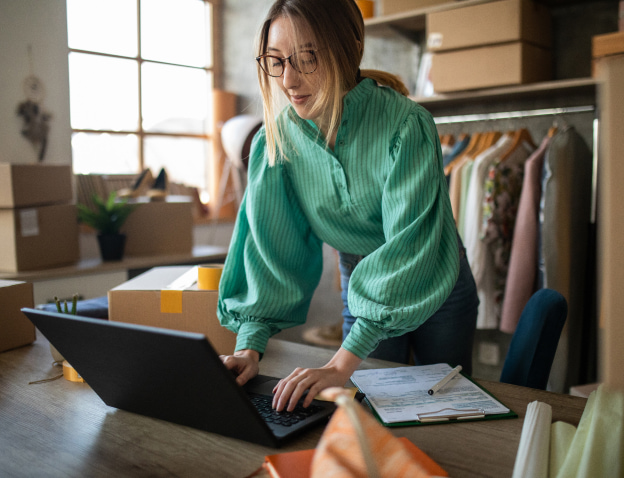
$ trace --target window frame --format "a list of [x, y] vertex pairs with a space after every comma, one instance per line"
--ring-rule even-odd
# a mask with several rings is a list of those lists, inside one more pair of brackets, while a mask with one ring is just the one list
[[[213, 120], [210, 121], [212, 127], [203, 134], [193, 133], [183, 133], [155, 132], [145, 131], [143, 127], [143, 113], [142, 68], [144, 63], [156, 64], [200, 70], [212, 75], [212, 90], [208, 92], [210, 96], [214, 90], [218, 89], [218, 82], [221, 59], [217, 52], [221, 51], [218, 45], [219, 39], [216, 33], [216, 19], [220, 13], [221, 0], [197, 0], [212, 6], [211, 23], [207, 26], [210, 30], [209, 44], [210, 48], [206, 55], [212, 59], [211, 66], [192, 66], [169, 62], [146, 59], [142, 57], [141, 38], [141, 0], [136, 0], [137, 10], [137, 56], [135, 57], [99, 52], [68, 47], [68, 58], [71, 53], [76, 53], [104, 57], [136, 61], [138, 72], [137, 84], [138, 90], [138, 130], [119, 130], [79, 128], [71, 127], [71, 137], [78, 133], [121, 135], [136, 135], [138, 143], [138, 157], [139, 173], [145, 169], [145, 143], [147, 138], [152, 137], [187, 138], [207, 140], [207, 151], [211, 150], [216, 135], [215, 131], [216, 127]], [[214, 117], [214, 103], [208, 112], [208, 116]], [[210, 180], [207, 176], [206, 181], [206, 189], [210, 192]], [[205, 159], [208, 168], [210, 160], [209, 154]]]

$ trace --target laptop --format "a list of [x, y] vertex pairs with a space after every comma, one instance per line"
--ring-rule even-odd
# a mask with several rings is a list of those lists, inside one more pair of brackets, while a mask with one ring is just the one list
[[335, 409], [334, 403], [314, 400], [308, 409], [298, 405], [293, 412], [275, 412], [271, 407], [272, 391], [279, 378], [258, 376], [242, 387], [236, 383], [234, 374], [225, 367], [205, 336], [200, 334], [83, 317], [27, 308], [21, 310], [104, 402], [111, 407], [275, 448], [307, 429], [326, 422]]

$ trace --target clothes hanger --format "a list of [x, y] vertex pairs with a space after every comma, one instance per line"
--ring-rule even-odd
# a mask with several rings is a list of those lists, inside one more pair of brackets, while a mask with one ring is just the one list
[[483, 134], [484, 133], [478, 132], [474, 133], [473, 133], [467, 146], [462, 156], [468, 156], [473, 157], [477, 147], [478, 147], [480, 141]]
[[477, 155], [482, 153], [491, 147], [499, 140], [503, 133], [494, 130], [487, 133], [486, 134], [482, 142], [481, 141], [479, 152], [478, 150]]
[[476, 148], [483, 133], [475, 133], [471, 135], [470, 140], [463, 153], [451, 161], [444, 169], [445, 177], [451, 174], [453, 168], [463, 160], [466, 156], [470, 157], [474, 157], [473, 152]]
[[529, 131], [525, 128], [520, 128], [512, 133], [512, 143], [508, 149], [501, 155], [500, 162], [505, 161], [519, 147], [524, 143], [528, 143], [533, 149], [537, 149], [535, 145]]

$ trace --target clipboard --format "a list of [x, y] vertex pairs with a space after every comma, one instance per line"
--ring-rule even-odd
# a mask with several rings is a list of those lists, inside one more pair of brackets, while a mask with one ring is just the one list
[[350, 378], [364, 397], [362, 401], [367, 405], [380, 423], [388, 427], [414, 426], [512, 418], [518, 418], [517, 413], [507, 407], [488, 391], [462, 372], [450, 382], [448, 386], [433, 396], [426, 394], [429, 388], [452, 370], [449, 364], [435, 364], [423, 366], [401, 367], [390, 369], [359, 370]]

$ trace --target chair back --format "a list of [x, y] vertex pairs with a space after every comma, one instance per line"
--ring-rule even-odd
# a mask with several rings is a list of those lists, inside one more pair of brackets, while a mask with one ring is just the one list
[[511, 341], [500, 378], [501, 382], [545, 390], [557, 347], [566, 318], [568, 309], [566, 299], [557, 291], [550, 289], [541, 289], [532, 295], [524, 308]]

